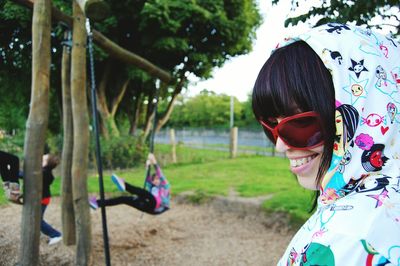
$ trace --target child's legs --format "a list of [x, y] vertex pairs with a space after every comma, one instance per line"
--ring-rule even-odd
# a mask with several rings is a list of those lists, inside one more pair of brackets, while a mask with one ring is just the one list
[[156, 202], [153, 196], [149, 193], [151, 197], [139, 197], [141, 196], [136, 197], [132, 196], [122, 196], [114, 198], [106, 199], [104, 201], [98, 200], [97, 201], [99, 207], [104, 206], [113, 206], [121, 204], [125, 204], [145, 212], [151, 213], [154, 212], [155, 206], [156, 206]]
[[148, 191], [142, 188], [137, 187], [130, 184], [126, 182], [125, 183], [126, 191], [132, 194], [139, 196], [141, 198], [146, 198], [153, 197], [151, 193]]
[[0, 172], [3, 182], [10, 182], [19, 183], [18, 177], [19, 169], [19, 158], [16, 156], [6, 152], [0, 151]]
[[121, 204], [128, 204], [128, 202], [133, 200], [133, 197], [131, 196], [120, 196], [114, 198], [104, 199], [102, 202], [101, 199], [98, 199], [97, 202], [99, 207], [104, 206], [113, 206]]
[[41, 224], [41, 226], [40, 224], [41, 230], [41, 232], [47, 236], [51, 238], [56, 237], [62, 236], [61, 235], [61, 233], [52, 227], [52, 226], [45, 222], [43, 218], [45, 210], [46, 210], [47, 206], [48, 205], [43, 205], [42, 206]]

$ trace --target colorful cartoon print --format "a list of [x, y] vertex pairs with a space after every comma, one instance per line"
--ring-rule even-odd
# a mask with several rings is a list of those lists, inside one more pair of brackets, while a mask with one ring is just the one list
[[335, 23], [328, 23], [327, 25], [329, 28], [325, 30], [330, 33], [334, 33], [341, 34], [343, 30], [350, 30], [350, 29], [347, 25], [343, 24]]
[[381, 144], [374, 144], [371, 148], [370, 150], [367, 150], [362, 153], [362, 155], [361, 159], [363, 168], [368, 172], [374, 172], [382, 170], [383, 165], [384, 166], [388, 159], [389, 158], [384, 155], [383, 151], [385, 147], [385, 145]]
[[300, 265], [303, 266], [321, 265], [328, 266], [334, 266], [335, 264], [334, 254], [333, 253], [329, 246], [325, 246], [321, 244], [315, 242], [311, 242], [310, 244], [305, 247], [303, 252], [301, 254], [301, 260]]
[[364, 65], [364, 60], [356, 61], [352, 59], [351, 60], [352, 66], [348, 68], [348, 70], [353, 71], [357, 77], [358, 79], [363, 71], [368, 71], [368, 70]]
[[362, 118], [361, 125], [365, 124], [370, 127], [376, 127], [380, 125], [381, 123], [385, 123], [386, 121], [385, 117], [375, 113], [370, 113], [366, 118]]

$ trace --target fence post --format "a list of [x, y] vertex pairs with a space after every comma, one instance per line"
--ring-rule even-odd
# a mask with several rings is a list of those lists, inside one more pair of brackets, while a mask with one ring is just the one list
[[176, 148], [175, 133], [174, 129], [170, 129], [170, 139], [172, 147], [172, 161], [173, 163], [177, 163], [176, 152]]
[[231, 158], [235, 158], [237, 154], [237, 150], [238, 132], [238, 127], [233, 127], [231, 128], [230, 141], [230, 156]]

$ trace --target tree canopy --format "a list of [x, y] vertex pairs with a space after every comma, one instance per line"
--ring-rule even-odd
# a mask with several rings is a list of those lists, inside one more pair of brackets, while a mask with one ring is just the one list
[[[173, 75], [175, 82], [161, 88], [160, 101], [171, 108], [177, 96], [188, 84], [188, 75], [194, 75], [201, 79], [211, 78], [213, 68], [220, 67], [231, 58], [251, 51], [256, 29], [263, 22], [255, 0], [200, 0], [196, 1], [186, 0], [106, 0], [110, 8], [110, 16], [103, 21], [94, 23], [94, 28], [122, 47], [145, 58]], [[150, 118], [150, 114], [154, 108], [155, 80], [148, 74], [136, 67], [115, 60], [95, 45], [97, 83], [99, 87], [104, 86], [99, 107], [104, 128], [116, 128], [115, 119], [116, 115], [129, 118], [132, 128], [134, 124], [144, 127]], [[31, 54], [30, 32], [31, 24], [31, 11], [8, 0], [0, 3], [0, 69], [6, 73], [14, 72], [17, 68], [29, 78]], [[61, 46], [64, 26], [53, 22], [52, 47], [52, 87], [55, 95], [59, 94], [60, 77]], [[54, 0], [52, 4], [66, 14], [71, 15], [71, 2], [63, 0]]]
[[[349, 0], [333, 0], [329, 1], [321, 0], [319, 5], [310, 9], [307, 13], [286, 19], [285, 26], [298, 24], [300, 22], [304, 22], [316, 17], [317, 19], [315, 26], [327, 23], [328, 22], [336, 22], [341, 23], [354, 22], [358, 25], [367, 25], [378, 28], [382, 28], [382, 26], [388, 27], [394, 36], [399, 37], [400, 33], [400, 2], [396, 0], [357, 1]], [[302, 0], [291, 0], [293, 10], [298, 9], [304, 1]], [[372, 18], [379, 17], [383, 20], [381, 22], [377, 22]], [[279, 3], [279, 0], [273, 0], [273, 4]]]

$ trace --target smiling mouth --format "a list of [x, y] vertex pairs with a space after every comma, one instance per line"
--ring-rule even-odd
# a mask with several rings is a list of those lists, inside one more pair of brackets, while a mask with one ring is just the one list
[[293, 167], [298, 167], [308, 163], [309, 162], [316, 157], [317, 157], [317, 154], [313, 154], [313, 155], [306, 157], [298, 159], [290, 159], [290, 166]]

